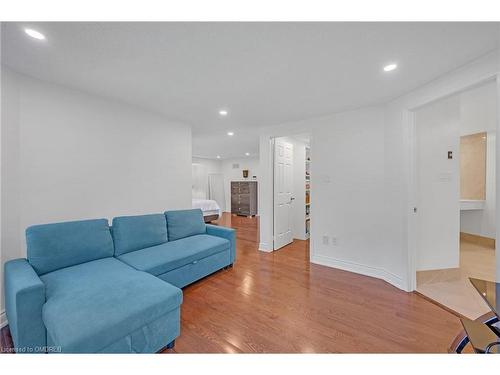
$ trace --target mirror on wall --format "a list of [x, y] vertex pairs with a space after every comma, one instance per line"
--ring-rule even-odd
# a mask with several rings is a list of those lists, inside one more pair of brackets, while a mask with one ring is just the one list
[[462, 200], [486, 200], [486, 158], [487, 132], [481, 132], [460, 137], [460, 196]]

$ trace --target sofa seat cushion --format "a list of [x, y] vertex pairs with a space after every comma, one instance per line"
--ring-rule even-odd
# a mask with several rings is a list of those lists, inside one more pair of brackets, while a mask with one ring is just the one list
[[229, 249], [231, 245], [229, 241], [220, 237], [203, 234], [193, 236], [132, 252], [123, 255], [118, 258], [129, 265], [139, 270], [147, 272], [157, 276], [195, 261]]
[[46, 302], [43, 308], [42, 317], [51, 343], [56, 346], [60, 346], [62, 352], [97, 352], [164, 315], [178, 307], [182, 301], [182, 291], [175, 287], [149, 274], [135, 270], [115, 258], [106, 258], [62, 269], [46, 274], [41, 277], [46, 287]]

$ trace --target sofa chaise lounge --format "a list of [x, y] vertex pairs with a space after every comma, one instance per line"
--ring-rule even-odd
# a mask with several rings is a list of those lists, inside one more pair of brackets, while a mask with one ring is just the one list
[[233, 229], [204, 224], [202, 210], [182, 210], [148, 215], [115, 217], [110, 228], [107, 219], [88, 220], [31, 226], [26, 230], [27, 259], [15, 259], [5, 263], [5, 296], [7, 317], [16, 352], [20, 353], [53, 352], [82, 353], [152, 353], [173, 345], [180, 332], [180, 306], [182, 302], [181, 288], [218, 270], [232, 265], [235, 259], [235, 233]]

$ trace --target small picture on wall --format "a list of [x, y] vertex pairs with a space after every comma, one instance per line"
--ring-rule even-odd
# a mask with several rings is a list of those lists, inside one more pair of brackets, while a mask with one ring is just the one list
[[243, 176], [244, 178], [248, 178], [249, 172], [249, 170], [243, 170], [242, 173], [243, 171]]

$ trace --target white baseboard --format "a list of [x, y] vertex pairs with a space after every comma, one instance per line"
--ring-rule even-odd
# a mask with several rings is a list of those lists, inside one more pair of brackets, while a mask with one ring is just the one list
[[401, 290], [408, 291], [405, 283], [402, 278], [384, 269], [369, 266], [354, 262], [341, 260], [321, 255], [312, 255], [310, 261], [313, 263], [334, 268], [336, 268], [351, 272], [381, 279], [396, 287]]
[[3, 311], [0, 311], [0, 328], [2, 328], [8, 324], [8, 323], [6, 315], [5, 310], [1, 310]]
[[274, 249], [270, 248], [268, 244], [264, 242], [260, 242], [259, 245], [259, 250], [265, 252], [272, 252], [273, 250]]

